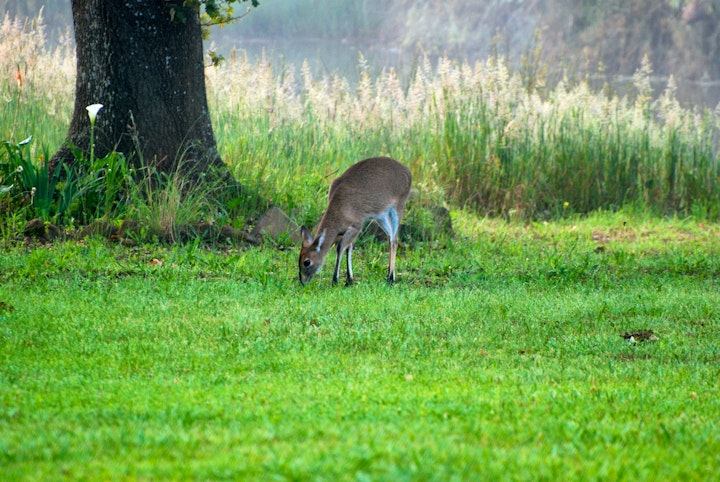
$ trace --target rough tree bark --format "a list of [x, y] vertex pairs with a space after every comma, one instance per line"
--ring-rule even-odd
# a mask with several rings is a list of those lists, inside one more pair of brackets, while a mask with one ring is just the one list
[[[155, 165], [160, 172], [172, 172], [181, 160], [183, 169], [194, 173], [207, 172], [213, 168], [226, 169], [218, 155], [207, 104], [204, 70], [201, 27], [198, 13], [193, 9], [173, 10], [168, 2], [161, 0], [134, 0], [130, 2], [99, 0], [71, 0], [76, 43], [77, 68], [74, 110], [66, 139], [85, 152], [89, 152], [90, 125], [86, 106], [97, 103], [104, 105], [97, 118], [95, 129], [96, 143], [95, 152], [100, 158], [113, 149], [125, 153], [133, 164], [138, 165], [143, 158], [146, 165]], [[54, 162], [61, 160], [73, 164], [74, 158], [67, 145], [54, 155]]]

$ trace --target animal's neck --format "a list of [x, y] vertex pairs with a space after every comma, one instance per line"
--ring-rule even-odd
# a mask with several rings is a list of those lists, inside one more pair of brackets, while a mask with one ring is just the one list
[[341, 230], [337, 228], [338, 223], [330, 216], [326, 212], [323, 216], [318, 224], [315, 239], [317, 239], [324, 236], [324, 240], [320, 247], [320, 251], [324, 254], [328, 254], [327, 253], [335, 242], [337, 238], [341, 233]]

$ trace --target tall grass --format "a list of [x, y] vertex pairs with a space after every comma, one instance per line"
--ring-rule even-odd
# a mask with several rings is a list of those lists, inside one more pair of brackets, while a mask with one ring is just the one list
[[36, 19], [14, 19], [6, 14], [0, 21], [0, 112], [0, 139], [18, 142], [32, 135], [36, 139], [35, 148], [40, 151], [44, 148], [54, 149], [63, 142], [71, 117], [75, 74], [75, 57], [69, 39], [61, 39], [58, 45], [52, 49], [47, 46], [42, 12]]
[[[651, 66], [646, 62], [636, 71], [634, 96], [617, 96], [608, 89], [594, 90], [585, 82], [564, 82], [542, 90], [530, 86], [542, 84], [511, 70], [503, 58], [495, 57], [474, 64], [443, 58], [433, 65], [428, 59], [418, 63], [409, 81], [404, 81], [393, 71], [372, 72], [361, 57], [358, 62], [359, 80], [355, 85], [338, 75], [313, 76], [308, 64], [273, 66], [265, 59], [254, 60], [236, 52], [222, 66], [207, 68], [208, 95], [220, 152], [238, 180], [296, 214], [300, 221], [312, 222], [322, 208], [329, 178], [360, 158], [382, 154], [391, 155], [410, 165], [422, 197], [471, 208], [482, 214], [528, 218], [551, 217], [631, 206], [659, 214], [693, 215], [712, 220], [720, 219], [720, 169], [718, 165], [718, 114], [682, 107], [675, 97], [673, 80], [659, 96], [650, 91]], [[2, 24], [0, 97], [5, 114], [0, 121], [0, 137], [12, 140], [34, 134], [38, 145], [53, 148], [61, 144], [72, 105], [73, 52], [64, 46], [50, 52], [44, 46], [42, 19], [23, 23], [6, 17]]]
[[312, 78], [306, 66], [301, 67], [299, 77], [291, 65], [276, 73], [268, 63], [239, 57], [208, 73], [217, 133], [228, 161], [246, 181], [265, 183], [270, 190], [286, 192], [287, 180], [309, 179], [313, 192], [317, 177], [332, 173], [364, 156], [382, 153], [395, 156], [412, 166], [417, 185], [431, 193], [442, 192], [447, 200], [492, 215], [550, 216], [635, 205], [660, 214], [693, 214], [717, 220], [720, 191], [717, 147], [718, 115], [681, 107], [674, 95], [674, 83], [671, 79], [665, 92], [653, 99], [649, 86], [651, 68], [646, 62], [635, 76], [636, 95], [629, 98], [592, 90], [585, 81], [574, 84], [562, 82], [546, 93], [527, 89], [519, 74], [512, 72], [501, 57], [473, 65], [442, 58], [435, 67], [426, 61], [417, 66], [415, 74], [405, 86], [392, 70], [373, 76], [366, 70], [355, 88], [339, 77]]

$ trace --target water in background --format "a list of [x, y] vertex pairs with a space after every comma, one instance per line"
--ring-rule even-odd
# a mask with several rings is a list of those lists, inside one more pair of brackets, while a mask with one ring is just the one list
[[[417, 64], [424, 61], [426, 54], [420, 50], [403, 49], [399, 47], [375, 44], [362, 45], [348, 40], [271, 38], [214, 37], [212, 41], [207, 43], [207, 50], [213, 50], [227, 58], [234, 48], [237, 55], [246, 55], [249, 61], [263, 59], [269, 62], [277, 73], [291, 65], [299, 72], [303, 62], [307, 62], [310, 69], [315, 77], [322, 75], [339, 75], [353, 84], [359, 80], [363, 68], [367, 68], [371, 76], [379, 74], [384, 70], [393, 69], [406, 86]], [[720, 81], [689, 81], [675, 78], [677, 87], [676, 96], [683, 106], [697, 106], [720, 110]], [[602, 89], [607, 83], [613, 92], [621, 96], [635, 93], [632, 77], [607, 75], [603, 77], [596, 76], [590, 79], [591, 86], [596, 89]], [[654, 96], [660, 96], [666, 89], [669, 78], [653, 77], [651, 81]], [[437, 56], [426, 55], [434, 65]]]

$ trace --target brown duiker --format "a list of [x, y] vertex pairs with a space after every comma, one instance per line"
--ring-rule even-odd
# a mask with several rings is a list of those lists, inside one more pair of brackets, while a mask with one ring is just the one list
[[347, 257], [347, 272], [346, 285], [353, 284], [353, 279], [351, 255], [354, 241], [360, 233], [365, 221], [373, 218], [387, 235], [389, 243], [389, 255], [388, 282], [395, 283], [395, 263], [400, 223], [410, 191], [411, 181], [411, 173], [407, 167], [395, 160], [388, 157], [376, 157], [363, 160], [353, 165], [331, 183], [328, 199], [328, 205], [317, 226], [315, 237], [304, 225], [301, 229], [302, 243], [299, 259], [299, 279], [302, 285], [309, 283], [321, 267], [332, 245], [337, 243], [337, 256], [333, 278], [333, 284], [337, 284], [340, 273], [340, 267], [343, 251]]

